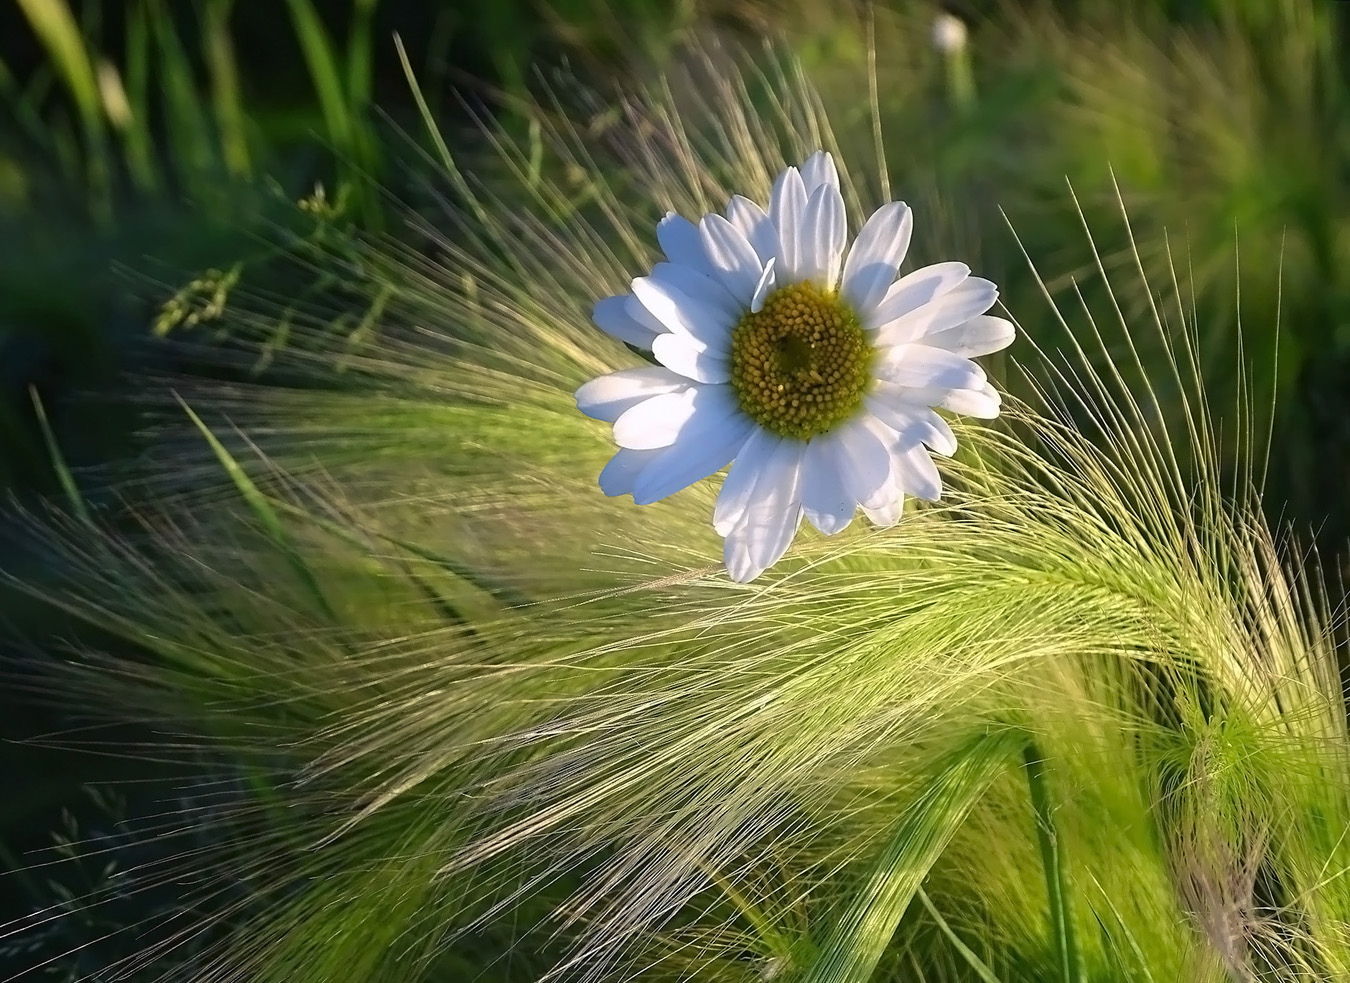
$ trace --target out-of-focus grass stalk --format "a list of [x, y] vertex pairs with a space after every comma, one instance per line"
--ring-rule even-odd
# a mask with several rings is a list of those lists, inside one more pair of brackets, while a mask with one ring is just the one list
[[202, 44], [211, 84], [211, 96], [225, 171], [231, 177], [238, 179], [250, 176], [252, 170], [247, 133], [247, 113], [243, 104], [237, 63], [229, 29], [230, 16], [234, 8], [234, 0], [207, 0], [202, 10]]
[[103, 109], [93, 59], [81, 33], [77, 22], [65, 0], [18, 0], [20, 7], [51, 60], [71, 97], [80, 120], [84, 138], [82, 154], [91, 205], [103, 221], [112, 219], [111, 176]]
[[128, 172], [135, 187], [142, 193], [148, 193], [158, 189], [162, 180], [156, 160], [150, 108], [152, 49], [152, 41], [148, 6], [138, 3], [127, 6], [126, 18], [125, 82], [129, 101], [132, 107], [131, 121], [123, 131]]
[[373, 35], [373, 21], [380, 0], [353, 0], [353, 17], [348, 39], [346, 63], [347, 90], [351, 111], [361, 117], [369, 110], [372, 95]]
[[377, 202], [362, 190], [369, 182], [377, 151], [367, 114], [370, 92], [371, 31], [375, 0], [353, 0], [353, 13], [346, 58], [341, 57], [311, 0], [287, 0], [287, 7], [324, 118], [329, 140], [339, 161], [339, 172], [350, 193], [357, 196], [361, 211], [368, 223], [378, 223]]
[[215, 171], [218, 153], [210, 125], [212, 117], [200, 95], [191, 60], [179, 34], [171, 10], [163, 0], [146, 0], [155, 48], [154, 73], [164, 100], [165, 128], [177, 172], [194, 194], [205, 201], [219, 201], [219, 178]]
[[286, 0], [292, 22], [330, 138], [337, 150], [350, 152], [353, 144], [351, 119], [335, 49], [319, 15], [310, 0]]

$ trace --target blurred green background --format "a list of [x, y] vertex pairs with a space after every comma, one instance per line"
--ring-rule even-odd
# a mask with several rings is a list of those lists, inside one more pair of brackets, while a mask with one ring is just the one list
[[[419, 194], [414, 161], [418, 113], [394, 36], [455, 149], [472, 157], [482, 116], [512, 117], [511, 102], [560, 65], [594, 77], [665, 58], [702, 23], [748, 41], [781, 28], [827, 90], [836, 68], [856, 72], [863, 7], [833, 0], [443, 0], [0, 0], [0, 487], [28, 510], [89, 470], [136, 454], [136, 379], [179, 372], [182, 350], [158, 343], [162, 333], [206, 332], [229, 288], [242, 279], [254, 288], [304, 297], [306, 247], [357, 230], [399, 233], [401, 201]], [[950, 4], [889, 0], [880, 9], [907, 50], [879, 54], [895, 187], [922, 185], [946, 217], [950, 247], [1000, 284], [1015, 315], [1043, 307], [1001, 215], [1005, 212], [1058, 295], [1096, 289], [1067, 179], [1101, 243], [1107, 268], [1129, 267], [1116, 196], [1127, 204], [1145, 265], [1165, 286], [1170, 244], [1219, 415], [1245, 392], [1259, 409], [1275, 401], [1267, 505], [1343, 569], [1350, 524], [1343, 502], [1350, 468], [1350, 4], [1308, 0], [974, 0]], [[0, 945], [0, 969], [48, 960], [49, 979], [89, 979], [125, 942], [91, 944], [114, 925], [81, 917], [76, 898], [138, 858], [120, 855], [118, 825], [144, 823], [136, 801], [161, 801], [176, 777], [135, 752], [56, 750], [35, 737], [69, 729], [78, 718], [32, 668], [45, 668], [68, 631], [58, 617], [4, 595], [12, 672], [0, 708], [0, 764], [8, 782], [0, 807], [0, 924], [52, 906], [75, 914]], [[934, 49], [931, 27], [944, 10], [960, 18], [969, 35], [961, 50]], [[129, 923], [174, 900], [170, 885], [163, 897], [129, 897], [121, 914]], [[40, 575], [6, 535], [6, 570]], [[1046, 348], [1059, 343], [1055, 324], [1028, 324]], [[1139, 318], [1151, 299], [1137, 292], [1124, 315]], [[100, 477], [101, 495], [116, 495], [115, 470]]]

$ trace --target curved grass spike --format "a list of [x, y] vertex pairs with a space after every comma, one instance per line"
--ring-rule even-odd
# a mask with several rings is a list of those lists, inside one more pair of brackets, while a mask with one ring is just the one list
[[[911, 805], [867, 877], [865, 885], [842, 916], [802, 978], [807, 983], [868, 983], [916, 894], [982, 980], [992, 979], [992, 973], [963, 945], [925, 895], [920, 884], [995, 776], [1007, 767], [1021, 744], [1020, 752], [1031, 796], [1036, 833], [1047, 890], [1049, 919], [1059, 978], [1065, 983], [1083, 983], [1085, 976], [1077, 945], [1064, 862], [1064, 851], [1057, 834], [1054, 803], [1047, 781], [1045, 763], [1033, 742], [1013, 731], [981, 735], [952, 754], [953, 762]], [[937, 840], [932, 839], [934, 831], [941, 831]]]
[[912, 800], [863, 881], [861, 888], [821, 945], [811, 965], [802, 976], [803, 983], [869, 983], [922, 882], [994, 778], [1012, 762], [1025, 738], [1014, 731], [996, 731], [976, 736], [953, 751], [940, 764], [941, 769], [922, 792]]

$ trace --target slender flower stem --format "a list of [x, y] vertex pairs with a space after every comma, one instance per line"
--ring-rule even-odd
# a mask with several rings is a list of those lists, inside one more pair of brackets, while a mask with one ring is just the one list
[[1060, 970], [1059, 978], [1065, 983], [1084, 983], [1084, 975], [1075, 937], [1072, 913], [1065, 879], [1063, 850], [1054, 821], [1054, 810], [1046, 775], [1045, 764], [1035, 744], [1029, 741], [1024, 747], [1023, 754], [1029, 790], [1036, 823], [1036, 830], [1046, 881], [1050, 921]]
[[970, 55], [963, 49], [945, 53], [948, 93], [952, 106], [960, 112], [968, 112], [973, 109], [976, 100], [975, 80]]

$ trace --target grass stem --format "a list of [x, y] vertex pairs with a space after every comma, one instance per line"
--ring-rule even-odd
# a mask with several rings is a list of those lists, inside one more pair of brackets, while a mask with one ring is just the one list
[[1035, 744], [1028, 741], [1023, 750], [1024, 764], [1035, 820], [1037, 837], [1046, 881], [1049, 915], [1060, 979], [1065, 983], [1086, 983], [1075, 938], [1072, 912], [1064, 871], [1064, 854], [1054, 818], [1055, 808], [1047, 780], [1045, 762]]

